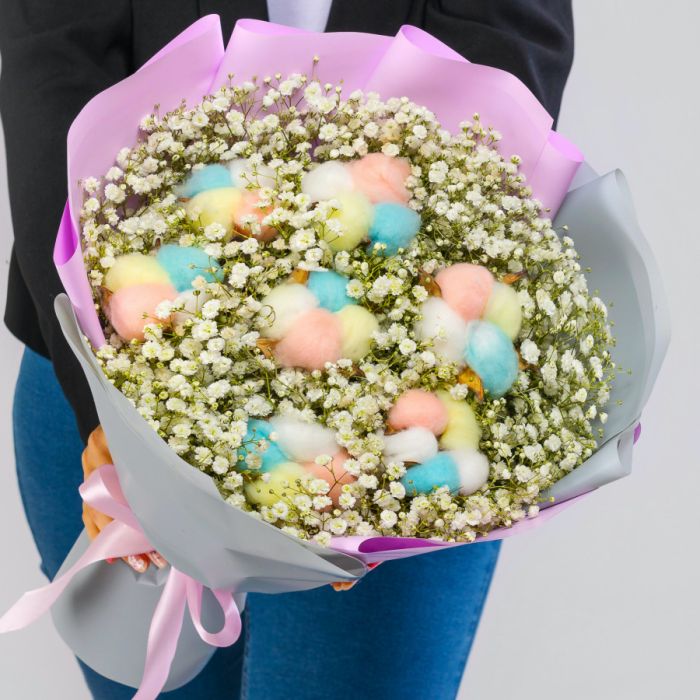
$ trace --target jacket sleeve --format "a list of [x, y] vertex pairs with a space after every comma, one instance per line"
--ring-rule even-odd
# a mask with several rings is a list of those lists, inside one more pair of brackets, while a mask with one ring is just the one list
[[573, 61], [574, 35], [571, 0], [425, 0], [424, 13], [424, 28], [472, 62], [498, 67], [515, 75], [527, 85], [556, 120], [558, 116], [564, 87]]
[[14, 234], [10, 297], [19, 296], [8, 310], [14, 317], [16, 327], [25, 329], [28, 338], [36, 337], [48, 352], [64, 391], [75, 411], [81, 435], [85, 438], [98, 422], [87, 383], [60, 330], [53, 311], [53, 299], [63, 290], [52, 262], [53, 245], [66, 196], [66, 137], [69, 126], [84, 104], [97, 93], [128, 75], [131, 70], [131, 0], [3, 0], [0, 10], [0, 108], [5, 136], [10, 200]]

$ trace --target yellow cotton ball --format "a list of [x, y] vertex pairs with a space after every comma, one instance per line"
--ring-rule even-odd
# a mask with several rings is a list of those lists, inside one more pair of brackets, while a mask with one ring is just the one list
[[375, 316], [365, 308], [355, 305], [349, 305], [336, 312], [341, 324], [341, 356], [357, 362], [369, 353], [372, 342], [372, 334], [379, 329], [379, 324]]
[[483, 319], [491, 322], [498, 326], [513, 340], [518, 336], [522, 321], [522, 309], [515, 290], [510, 286], [500, 282], [495, 282], [493, 287], [483, 315]]
[[124, 287], [146, 284], [153, 284], [170, 285], [170, 280], [168, 274], [158, 262], [155, 257], [138, 253], [132, 253], [117, 257], [114, 264], [107, 272], [104, 279], [104, 286], [111, 291], [115, 292]]
[[339, 203], [339, 209], [330, 217], [340, 223], [342, 233], [326, 229], [323, 234], [324, 238], [334, 252], [351, 250], [357, 247], [368, 235], [373, 216], [373, 208], [367, 197], [358, 192], [348, 192], [339, 194], [334, 199]]
[[242, 193], [239, 189], [231, 187], [224, 187], [202, 191], [187, 202], [186, 209], [189, 218], [199, 222], [203, 227], [213, 223], [218, 223], [225, 227], [228, 233], [232, 231], [235, 216], [242, 202]]
[[304, 482], [309, 480], [309, 475], [302, 466], [294, 462], [284, 462], [274, 467], [269, 473], [269, 479], [266, 481], [260, 478], [245, 485], [245, 493], [249, 502], [259, 505], [271, 506], [280, 500], [287, 498], [292, 498], [299, 493], [299, 487], [296, 482], [300, 480]]
[[468, 448], [478, 449], [481, 435], [481, 429], [474, 411], [466, 401], [453, 399], [447, 391], [437, 391], [438, 396], [448, 413], [448, 421], [447, 426], [439, 439], [439, 444], [442, 449], [453, 450]]

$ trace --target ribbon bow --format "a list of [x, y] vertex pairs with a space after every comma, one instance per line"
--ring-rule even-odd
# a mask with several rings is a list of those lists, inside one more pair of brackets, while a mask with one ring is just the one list
[[[112, 558], [119, 558], [153, 550], [123, 495], [114, 465], [108, 464], [95, 471], [80, 488], [81, 498], [92, 507], [113, 518], [113, 522], [103, 529], [73, 566], [50, 584], [26, 593], [0, 619], [0, 634], [25, 628], [47, 612], [67, 587], [76, 574], [93, 564]], [[174, 657], [187, 606], [194, 626], [203, 641], [215, 647], [231, 646], [239, 637], [241, 632], [241, 618], [231, 590], [210, 589], [223, 611], [224, 623], [219, 632], [210, 632], [204, 628], [201, 618], [203, 584], [178, 570], [171, 565], [167, 580], [153, 615], [149, 631], [145, 666], [141, 684], [133, 700], [154, 700], [165, 686]]]

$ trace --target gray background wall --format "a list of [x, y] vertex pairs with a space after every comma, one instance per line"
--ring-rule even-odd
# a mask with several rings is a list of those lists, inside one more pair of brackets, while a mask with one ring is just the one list
[[[662, 4], [643, 0], [579, 0], [575, 7], [577, 37], [576, 58], [565, 96], [559, 131], [576, 141], [599, 172], [621, 167], [629, 178], [642, 225], [658, 258], [671, 302], [674, 336], [667, 362], [643, 419], [645, 430], [637, 449], [633, 475], [596, 493], [543, 528], [506, 543], [459, 698], [494, 700], [517, 696], [522, 700], [647, 700], [695, 696], [699, 680], [700, 634], [697, 504], [700, 480], [696, 443], [700, 386], [696, 369], [700, 344], [695, 284], [700, 266], [697, 159], [700, 148], [700, 103], [697, 92], [700, 57], [697, 41], [700, 11], [695, 0], [668, 0]], [[11, 396], [20, 354], [19, 344], [4, 329], [0, 330], [0, 510], [1, 573], [0, 610], [4, 610], [20, 592], [41, 584], [37, 555], [22, 513], [13, 468], [11, 432]], [[47, 619], [28, 630], [0, 638], [0, 696], [16, 700], [88, 698], [76, 666]], [[4, 166], [0, 170], [0, 294], [3, 298], [11, 237]]]

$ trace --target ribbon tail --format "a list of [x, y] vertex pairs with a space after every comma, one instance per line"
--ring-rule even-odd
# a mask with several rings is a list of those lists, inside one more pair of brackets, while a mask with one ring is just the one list
[[224, 622], [220, 631], [211, 633], [203, 627], [201, 616], [202, 597], [204, 588], [202, 584], [190, 578], [187, 581], [187, 602], [193, 624], [201, 639], [212, 646], [223, 647], [229, 646], [236, 642], [240, 635], [242, 626], [240, 613], [230, 590], [213, 589], [212, 592], [221, 607], [224, 617]]

